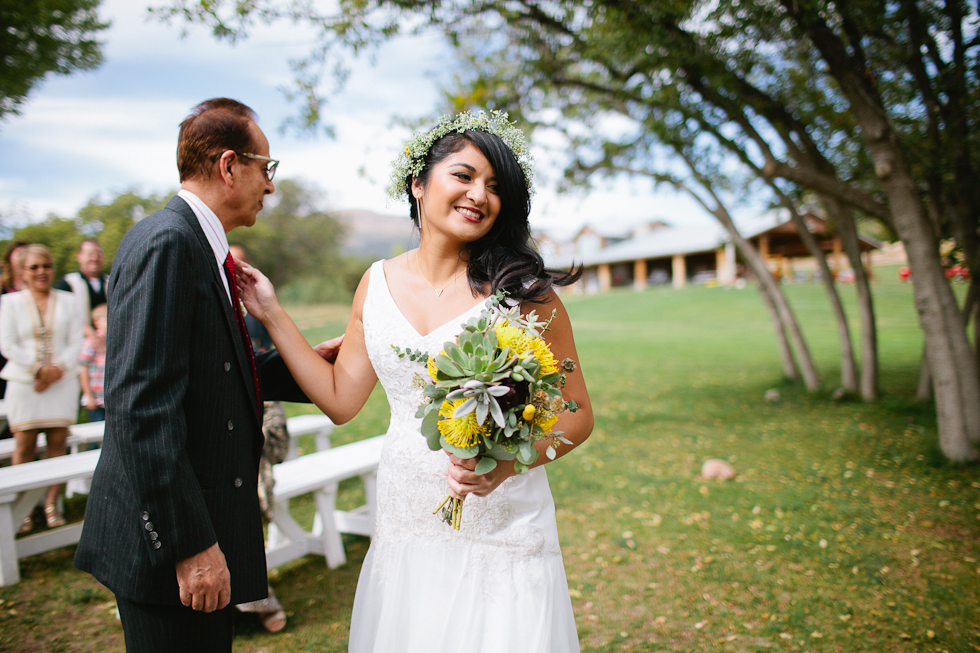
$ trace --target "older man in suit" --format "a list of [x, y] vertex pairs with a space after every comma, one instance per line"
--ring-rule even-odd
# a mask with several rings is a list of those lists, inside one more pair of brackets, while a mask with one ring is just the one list
[[182, 189], [165, 207], [132, 226], [119, 247], [109, 282], [105, 396], [107, 419], [103, 451], [91, 485], [83, 531], [75, 559], [76, 566], [91, 573], [116, 594], [128, 651], [231, 651], [233, 611], [226, 606], [264, 598], [267, 589], [263, 536], [257, 493], [257, 471], [262, 445], [262, 399], [306, 400], [275, 353], [253, 358], [244, 326], [226, 234], [236, 227], [253, 225], [266, 195], [274, 191], [272, 179], [277, 162], [269, 157], [269, 145], [251, 109], [231, 99], [213, 99], [198, 105], [180, 126], [177, 157]]

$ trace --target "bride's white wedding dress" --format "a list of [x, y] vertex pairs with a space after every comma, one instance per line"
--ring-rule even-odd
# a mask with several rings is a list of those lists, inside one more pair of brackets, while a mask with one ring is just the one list
[[419, 334], [399, 310], [389, 292], [381, 260], [372, 266], [363, 314], [367, 351], [390, 402], [391, 420], [378, 470], [376, 531], [362, 567], [354, 601], [349, 648], [350, 653], [458, 653], [559, 653], [580, 651], [557, 533], [554, 506], [545, 470], [542, 466], [506, 481], [487, 497], [467, 496], [461, 528], [456, 532], [431, 512], [449, 492], [445, 475], [449, 463], [445, 452], [429, 450], [415, 414], [423, 396], [415, 375], [425, 374], [424, 365], [397, 356], [391, 345], [434, 353], [461, 331], [461, 324], [480, 313], [483, 302], [424, 336]]

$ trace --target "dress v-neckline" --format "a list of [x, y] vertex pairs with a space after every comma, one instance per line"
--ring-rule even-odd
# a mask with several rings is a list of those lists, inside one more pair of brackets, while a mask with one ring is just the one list
[[461, 313], [437, 326], [425, 334], [422, 334], [415, 325], [411, 322], [398, 305], [393, 296], [388, 285], [386, 273], [384, 266], [384, 261], [379, 261], [382, 275], [381, 284], [389, 300], [394, 307], [395, 311], [401, 318], [417, 336], [424, 339], [428, 337], [470, 313], [475, 309], [482, 306], [486, 303], [486, 298], [481, 299], [478, 303]]

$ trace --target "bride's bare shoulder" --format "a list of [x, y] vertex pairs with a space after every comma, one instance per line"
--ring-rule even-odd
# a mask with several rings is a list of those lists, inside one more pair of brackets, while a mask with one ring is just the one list
[[415, 250], [410, 250], [386, 260], [383, 263], [386, 274], [395, 273], [400, 274], [405, 272], [409, 268], [409, 264], [414, 254]]

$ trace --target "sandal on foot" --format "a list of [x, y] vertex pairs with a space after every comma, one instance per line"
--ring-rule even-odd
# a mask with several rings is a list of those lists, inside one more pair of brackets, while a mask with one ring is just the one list
[[48, 527], [53, 528], [63, 526], [67, 523], [66, 522], [62, 515], [57, 510], [56, 506], [52, 504], [47, 504], [44, 508], [45, 517]]
[[276, 633], [281, 631], [285, 628], [287, 620], [287, 616], [284, 610], [279, 610], [275, 612], [261, 614], [260, 619], [265, 629], [271, 633]]
[[20, 526], [17, 530], [17, 534], [22, 535], [29, 533], [33, 530], [34, 526], [32, 516], [28, 515], [30, 516], [26, 517]]

